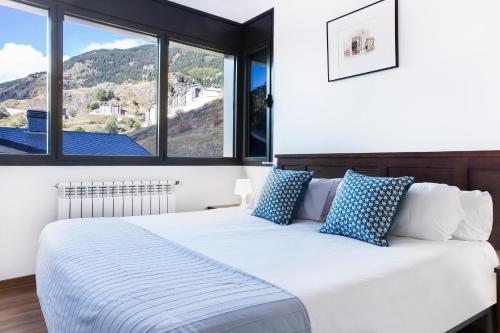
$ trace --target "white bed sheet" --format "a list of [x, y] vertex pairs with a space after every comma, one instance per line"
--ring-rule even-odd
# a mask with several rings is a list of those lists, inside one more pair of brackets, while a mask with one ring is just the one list
[[286, 289], [301, 299], [309, 313], [313, 333], [376, 332], [391, 333], [444, 332], [492, 305], [496, 302], [496, 282], [493, 268], [498, 265], [498, 257], [490, 243], [459, 241], [436, 242], [397, 237], [389, 238], [391, 247], [381, 248], [344, 237], [319, 234], [320, 223], [300, 220], [289, 226], [280, 226], [250, 215], [250, 211], [237, 208], [230, 208], [198, 212], [140, 217], [130, 217], [125, 219], [161, 236]]

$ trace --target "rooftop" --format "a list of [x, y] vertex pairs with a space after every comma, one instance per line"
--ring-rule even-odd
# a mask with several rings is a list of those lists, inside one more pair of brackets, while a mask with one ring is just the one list
[[[94, 133], [85, 132], [63, 131], [63, 152], [67, 155], [86, 155], [109, 156], [152, 156], [149, 152], [126, 135], [122, 134]], [[16, 128], [0, 127], [0, 145], [9, 149], [21, 152], [33, 154], [47, 154], [46, 112], [30, 110], [27, 112], [28, 124], [27, 128]]]

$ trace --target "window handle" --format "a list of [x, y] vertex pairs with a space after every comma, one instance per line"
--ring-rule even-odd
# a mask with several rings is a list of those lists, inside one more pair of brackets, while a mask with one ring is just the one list
[[273, 106], [274, 101], [272, 95], [273, 94], [268, 94], [266, 99], [264, 101], [266, 105], [268, 108], [272, 108]]

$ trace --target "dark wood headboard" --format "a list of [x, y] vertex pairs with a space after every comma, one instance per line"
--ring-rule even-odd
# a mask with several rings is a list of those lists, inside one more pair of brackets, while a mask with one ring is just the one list
[[279, 167], [283, 169], [314, 171], [317, 178], [342, 178], [348, 169], [370, 176], [384, 176], [395, 177], [408, 175], [416, 177], [417, 182], [427, 182], [444, 183], [457, 186], [463, 190], [478, 190], [487, 191], [493, 196], [494, 210], [494, 219], [493, 230], [490, 240], [495, 249], [500, 250], [500, 151], [479, 151], [475, 152], [440, 152], [418, 153], [378, 153], [356, 154], [328, 154], [294, 155], [277, 155]]

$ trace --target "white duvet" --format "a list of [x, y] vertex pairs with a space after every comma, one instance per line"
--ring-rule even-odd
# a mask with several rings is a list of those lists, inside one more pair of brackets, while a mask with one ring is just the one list
[[498, 257], [490, 243], [459, 241], [435, 242], [396, 237], [389, 238], [390, 247], [382, 248], [347, 238], [319, 233], [320, 223], [310, 221], [299, 221], [289, 226], [280, 226], [250, 215], [250, 211], [234, 208], [198, 212], [125, 218], [130, 222], [138, 225], [154, 233], [286, 289], [302, 300], [309, 313], [313, 333], [375, 332], [392, 333], [442, 333], [496, 303], [496, 293], [494, 267], [498, 265]]

